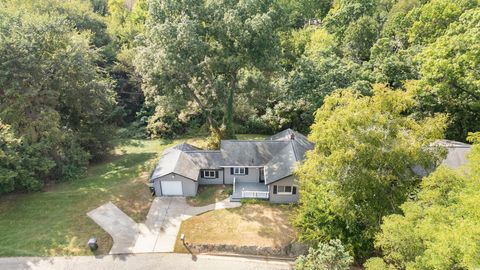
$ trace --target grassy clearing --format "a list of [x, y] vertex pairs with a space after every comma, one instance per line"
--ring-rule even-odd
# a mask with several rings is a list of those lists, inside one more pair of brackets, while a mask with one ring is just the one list
[[203, 185], [198, 187], [197, 196], [193, 197], [187, 197], [187, 203], [192, 206], [203, 206], [218, 202], [224, 200], [229, 197], [232, 188], [228, 186], [224, 185]]
[[[185, 234], [187, 243], [204, 244], [219, 244], [236, 245], [240, 246], [245, 245], [249, 246], [254, 245], [264, 247], [279, 247], [284, 246], [296, 239], [295, 231], [289, 220], [294, 207], [290, 205], [276, 205], [267, 203], [241, 205], [239, 208], [217, 210], [208, 212], [204, 214], [190, 218], [182, 223], [179, 235]], [[186, 252], [178, 236], [175, 248], [175, 252]]]
[[[109, 160], [90, 167], [84, 177], [74, 181], [57, 184], [47, 188], [43, 191], [27, 194], [11, 194], [0, 198], [0, 256], [41, 256], [64, 255], [85, 255], [90, 253], [86, 246], [86, 242], [90, 236], [96, 236], [99, 242], [99, 254], [105, 254], [110, 250], [112, 243], [112, 238], [90, 219], [86, 216], [87, 212], [107, 202], [111, 201], [136, 221], [140, 222], [144, 220], [148, 211], [152, 199], [147, 186], [147, 182], [149, 174], [160, 154], [164, 149], [180, 142], [185, 141], [201, 147], [202, 138], [188, 138], [176, 140], [131, 140], [118, 146]], [[257, 135], [239, 135], [240, 139], [259, 138], [264, 137]]]

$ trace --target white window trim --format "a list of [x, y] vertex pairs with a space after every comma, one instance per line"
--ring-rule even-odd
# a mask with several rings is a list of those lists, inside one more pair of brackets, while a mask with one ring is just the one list
[[[214, 170], [204, 170], [204, 178], [212, 179], [217, 178], [215, 177], [216, 173]], [[207, 175], [208, 173], [208, 177]]]
[[246, 170], [245, 167], [234, 167], [234, 175], [245, 175]]
[[[293, 186], [283, 186], [277, 185], [277, 194], [280, 195], [293, 195]], [[285, 189], [286, 187], [290, 187], [290, 192], [286, 192]], [[280, 191], [280, 187], [282, 187], [284, 191]]]

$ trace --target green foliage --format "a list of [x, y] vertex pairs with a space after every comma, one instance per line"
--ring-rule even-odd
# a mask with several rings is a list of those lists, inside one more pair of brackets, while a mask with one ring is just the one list
[[368, 270], [395, 270], [396, 268], [391, 265], [388, 265], [383, 259], [376, 257], [372, 257], [365, 262], [363, 266]]
[[[83, 171], [90, 157], [101, 157], [110, 147], [110, 136], [109, 126], [115, 114], [115, 97], [111, 90], [111, 82], [97, 65], [100, 61], [100, 55], [92, 45], [91, 40], [96, 38], [88, 31], [82, 31], [78, 25], [85, 23], [86, 29], [90, 21], [73, 16], [80, 8], [74, 12], [63, 12], [65, 6], [60, 6], [49, 14], [36, 13], [26, 8], [26, 11], [19, 10], [15, 1], [4, 5], [0, 12], [0, 54], [0, 119], [11, 127], [10, 132], [23, 143], [14, 149], [21, 158], [17, 170], [20, 174], [16, 178], [16, 188], [32, 190], [40, 188], [44, 181], [72, 178]], [[27, 6], [28, 2], [21, 3]]]
[[333, 0], [279, 0], [278, 4], [287, 18], [287, 25], [291, 27], [298, 28], [302, 28], [305, 24], [315, 20], [319, 20], [323, 18], [328, 12], [332, 6]]
[[378, 0], [336, 0], [333, 8], [331, 9], [323, 22], [328, 30], [333, 33], [339, 38], [343, 38], [344, 33], [351, 24], [363, 16], [373, 15], [375, 12], [378, 4]]
[[274, 105], [273, 108], [268, 108], [265, 114], [261, 116], [262, 121], [268, 126], [268, 130], [270, 133], [274, 132], [278, 132], [287, 128], [291, 128], [297, 131], [304, 133], [308, 133], [309, 127], [313, 121], [313, 114], [314, 110], [313, 105], [301, 99], [296, 100], [288, 101], [281, 101]]
[[451, 124], [448, 130], [447, 137], [464, 141], [468, 132], [480, 130], [480, 77], [478, 73], [478, 67], [480, 63], [479, 45], [480, 35], [480, 9], [476, 8], [466, 12], [460, 17], [459, 21], [451, 24], [444, 35], [428, 46], [416, 58], [421, 64], [420, 72], [421, 76], [418, 92], [418, 97], [422, 111], [430, 112], [444, 112], [451, 115]]
[[412, 95], [408, 92], [391, 90], [381, 85], [375, 85], [372, 96], [364, 96], [350, 89], [337, 91], [326, 98], [323, 106], [316, 113], [309, 139], [316, 144], [314, 150], [307, 154], [307, 158], [297, 171], [301, 189], [300, 206], [294, 222], [298, 229], [300, 239], [315, 244], [330, 239], [340, 239], [358, 260], [366, 259], [372, 253], [374, 233], [378, 231], [382, 217], [399, 211], [399, 207], [416, 188], [421, 178], [414, 173], [413, 168], [418, 165], [426, 167], [436, 162], [439, 157], [437, 152], [431, 150], [427, 147], [433, 140], [441, 138], [445, 124], [445, 116], [439, 116], [419, 120], [407, 115], [414, 105]]
[[342, 244], [340, 240], [336, 239], [334, 240], [330, 240], [329, 243], [320, 243], [317, 249], [311, 248], [306, 256], [302, 255], [297, 258], [295, 262], [295, 270], [322, 270], [326, 269], [333, 270], [348, 270], [353, 262], [353, 258], [345, 249]]
[[277, 26], [271, 0], [249, 2], [221, 1], [152, 1], [145, 37], [144, 44], [140, 49], [135, 63], [138, 71], [143, 77], [143, 86], [147, 101], [156, 106], [165, 106], [157, 102], [158, 98], [167, 99], [172, 110], [179, 110], [191, 101], [196, 103], [212, 127], [218, 129], [218, 124], [212, 113], [223, 105], [225, 113], [224, 122], [226, 127], [225, 136], [230, 138], [234, 136], [233, 124], [236, 93], [241, 91], [239, 83], [242, 75], [248, 70], [264, 73], [273, 70], [276, 66], [276, 52], [279, 42], [275, 30]]
[[432, 0], [427, 3], [416, 10], [411, 11], [415, 19], [408, 33], [410, 43], [417, 44], [427, 44], [432, 42], [444, 33], [450, 23], [456, 21], [465, 10], [478, 6], [478, 0], [457, 0], [453, 1], [449, 0]]
[[469, 162], [466, 168], [455, 170], [442, 166], [429, 176], [423, 179], [421, 189], [416, 198], [404, 203], [401, 207], [403, 213], [385, 217], [380, 232], [376, 237], [376, 246], [382, 250], [385, 260], [394, 266], [401, 269], [477, 269], [480, 261], [480, 230], [480, 213], [476, 203], [480, 198], [480, 176], [478, 168], [478, 162], [480, 157], [479, 134], [470, 136], [475, 143], [469, 156]]
[[345, 32], [345, 35], [342, 41], [343, 45], [343, 50], [346, 56], [357, 62], [369, 61], [370, 55], [370, 49], [373, 45], [377, 39], [379, 28], [377, 21], [373, 18], [369, 16], [363, 16], [356, 21], [349, 25]]

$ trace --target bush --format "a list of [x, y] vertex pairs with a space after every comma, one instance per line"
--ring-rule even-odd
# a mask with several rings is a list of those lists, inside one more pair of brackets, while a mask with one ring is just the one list
[[332, 240], [327, 244], [322, 242], [317, 249], [310, 248], [308, 254], [306, 255], [299, 256], [295, 262], [295, 270], [323, 270], [327, 269], [332, 270], [348, 270], [353, 262], [353, 257], [346, 251], [342, 244], [340, 240]]
[[252, 198], [243, 198], [242, 200], [241, 198], [241, 203], [244, 204], [248, 205], [249, 204], [259, 204], [266, 203], [266, 201], [264, 200]]
[[387, 265], [383, 259], [377, 257], [373, 257], [373, 258], [368, 259], [364, 266], [366, 270], [395, 270], [395, 267], [391, 266], [392, 265]]

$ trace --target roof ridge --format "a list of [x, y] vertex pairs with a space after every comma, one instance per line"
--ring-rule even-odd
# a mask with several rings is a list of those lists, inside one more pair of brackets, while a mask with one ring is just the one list
[[294, 140], [290, 140], [290, 143], [292, 147], [293, 151], [296, 161], [297, 161], [301, 160], [298, 158], [297, 150], [295, 146]]

